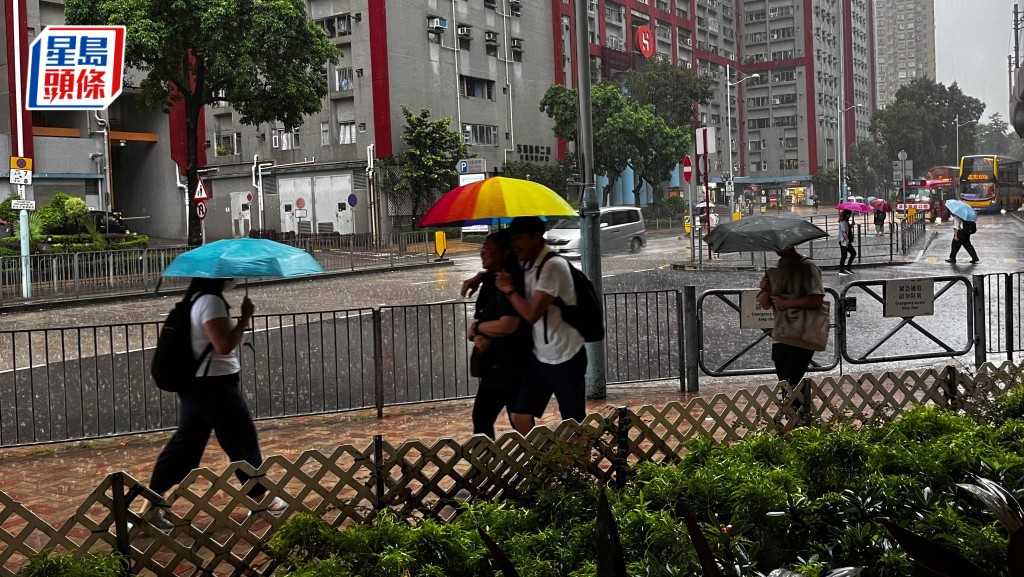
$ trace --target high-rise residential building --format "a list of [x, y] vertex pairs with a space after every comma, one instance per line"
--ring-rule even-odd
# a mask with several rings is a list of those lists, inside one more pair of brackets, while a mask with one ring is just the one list
[[877, 98], [879, 106], [883, 107], [892, 102], [898, 89], [904, 84], [921, 77], [936, 78], [936, 69], [934, 0], [875, 0], [875, 17], [874, 21], [876, 41], [875, 46], [877, 58]]
[[[716, 128], [716, 153], [712, 155], [709, 170], [712, 181], [722, 181], [731, 173], [736, 179], [737, 193], [805, 189], [820, 166], [835, 166], [851, 144], [867, 137], [870, 114], [875, 107], [872, 0], [733, 0], [592, 0], [590, 4], [590, 28], [592, 65], [604, 79], [644, 63], [636, 44], [636, 29], [646, 25], [656, 37], [656, 53], [651, 57], [667, 59], [714, 80], [718, 88], [713, 102], [697, 107], [697, 125]], [[555, 42], [565, 56], [555, 78], [571, 86], [571, 4], [561, 3], [562, 37]]]

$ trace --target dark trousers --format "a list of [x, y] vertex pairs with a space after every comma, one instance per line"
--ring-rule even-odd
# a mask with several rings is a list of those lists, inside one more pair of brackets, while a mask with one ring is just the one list
[[[851, 242], [846, 246], [840, 246], [840, 253], [841, 251], [839, 271], [850, 270], [855, 257], [856, 257], [857, 253]], [[844, 264], [848, 256], [848, 261], [844, 266]]]
[[585, 375], [587, 364], [585, 345], [568, 361], [558, 364], [549, 364], [538, 361], [534, 358], [523, 375], [523, 387], [512, 411], [519, 414], [528, 414], [538, 418], [542, 416], [553, 393], [558, 403], [562, 420], [573, 419], [581, 423], [586, 415], [586, 394]]
[[979, 260], [977, 253], [971, 241], [971, 235], [969, 234], [958, 233], [959, 238], [954, 238], [951, 245], [950, 259], [955, 259], [961, 247], [963, 247], [974, 261]]
[[519, 395], [522, 379], [520, 371], [509, 371], [500, 374], [484, 375], [480, 380], [472, 411], [473, 433], [486, 435], [493, 440], [495, 436], [495, 422], [502, 409], [507, 409], [510, 417], [511, 409]]
[[[774, 343], [772, 347], [772, 359], [775, 366], [777, 376], [780, 381], [785, 381], [795, 390], [804, 378], [815, 351], [783, 343]], [[801, 408], [803, 404], [797, 396], [791, 400], [791, 406], [797, 409]]]
[[[239, 386], [239, 374], [198, 378], [189, 390], [179, 393], [181, 408], [178, 427], [156, 461], [150, 481], [150, 488], [157, 493], [164, 493], [186, 477], [188, 473], [199, 466], [211, 433], [215, 432], [220, 445], [232, 462], [244, 461], [257, 468], [263, 463], [255, 426]], [[251, 498], [259, 498], [267, 489], [257, 483], [249, 493]], [[237, 476], [243, 483], [249, 479], [248, 475], [238, 471]]]

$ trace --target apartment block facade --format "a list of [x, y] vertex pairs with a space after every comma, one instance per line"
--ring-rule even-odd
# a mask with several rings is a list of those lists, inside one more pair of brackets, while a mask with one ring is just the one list
[[875, 24], [877, 63], [877, 98], [879, 106], [883, 107], [892, 102], [898, 89], [904, 84], [921, 77], [936, 78], [936, 61], [934, 0], [876, 0], [876, 13]]

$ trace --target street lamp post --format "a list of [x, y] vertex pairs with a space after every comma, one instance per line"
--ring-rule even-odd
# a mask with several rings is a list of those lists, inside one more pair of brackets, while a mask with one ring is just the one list
[[854, 108], [862, 108], [864, 104], [855, 104], [843, 109], [838, 120], [838, 146], [837, 148], [838, 178], [840, 202], [845, 198], [846, 188], [843, 173], [843, 165], [845, 161], [846, 153], [846, 149], [845, 142], [843, 138], [843, 128], [845, 117], [845, 113]]
[[[741, 78], [734, 82], [731, 82], [731, 66], [727, 63], [727, 156], [727, 168], [728, 172], [727, 189], [730, 219], [735, 211], [734, 170], [732, 143], [731, 106], [731, 91], [732, 87], [738, 85], [748, 79], [755, 79], [761, 77], [757, 73]], [[742, 72], [736, 71], [741, 74]]]
[[955, 117], [956, 131], [956, 158], [955, 158], [957, 166], [961, 165], [960, 164], [960, 152], [959, 133], [959, 129], [964, 126], [978, 122], [978, 120], [974, 120], [968, 121], [964, 123], [959, 123], [959, 117], [958, 113]]

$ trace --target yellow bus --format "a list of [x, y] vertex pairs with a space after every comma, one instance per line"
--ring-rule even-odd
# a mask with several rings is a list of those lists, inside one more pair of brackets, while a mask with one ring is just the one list
[[1015, 210], [1021, 207], [1024, 202], [1024, 189], [1020, 180], [1021, 161], [1007, 157], [994, 155], [963, 156], [960, 163], [960, 200], [966, 203], [979, 212], [997, 212], [1005, 210]]

